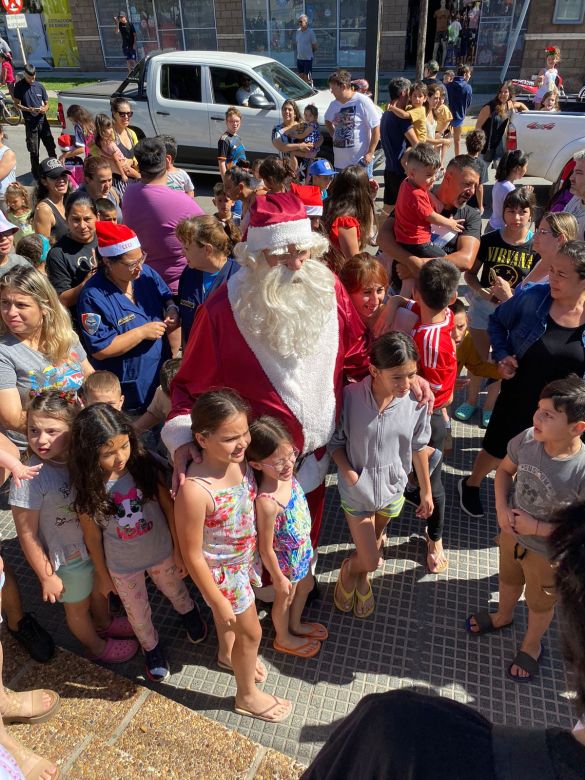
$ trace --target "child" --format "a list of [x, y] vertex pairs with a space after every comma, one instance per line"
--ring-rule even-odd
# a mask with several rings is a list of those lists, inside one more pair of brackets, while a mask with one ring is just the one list
[[440, 156], [431, 145], [419, 143], [409, 151], [406, 167], [407, 177], [400, 186], [395, 209], [395, 231], [396, 239], [403, 247], [417, 256], [431, 258], [444, 255], [444, 250], [431, 243], [431, 225], [436, 225], [457, 233], [463, 230], [462, 224], [464, 220], [445, 217], [438, 212], [442, 211], [443, 206], [430, 191], [440, 166]]
[[289, 191], [292, 179], [295, 177], [296, 170], [288, 157], [280, 157], [276, 155], [268, 155], [263, 161], [259, 168], [259, 173], [266, 189], [268, 193], [280, 193]]
[[11, 97], [14, 97], [14, 88], [16, 80], [13, 67], [11, 54], [4, 52], [0, 52], [0, 58], [2, 62], [0, 72], [0, 86], [6, 86]]
[[23, 185], [18, 182], [12, 182], [6, 189], [5, 194], [6, 214], [7, 220], [19, 228], [18, 232], [14, 234], [13, 238], [15, 246], [19, 239], [35, 232], [31, 222], [32, 211], [31, 210], [31, 203], [28, 191]]
[[98, 198], [96, 201], [96, 207], [99, 221], [110, 222], [118, 225], [118, 209], [115, 203], [107, 198]]
[[294, 447], [289, 433], [279, 421], [269, 416], [261, 416], [250, 425], [251, 440], [245, 455], [260, 481], [255, 503], [260, 552], [264, 566], [271, 575], [275, 596], [271, 614], [276, 634], [273, 647], [278, 652], [306, 658], [314, 657], [321, 648], [321, 642], [329, 638], [326, 627], [318, 623], [301, 623], [301, 616], [314, 582], [310, 567], [313, 551], [310, 538], [311, 518], [305, 495], [294, 475], [294, 466], [299, 453]]
[[129, 178], [139, 178], [139, 174], [133, 165], [133, 162], [125, 157], [118, 148], [115, 142], [115, 132], [113, 122], [110, 116], [102, 113], [96, 115], [95, 120], [95, 132], [94, 143], [99, 151], [99, 155], [110, 162], [113, 172], [118, 174], [124, 183], [128, 182]]
[[264, 183], [260, 174], [259, 169], [265, 158], [256, 158], [251, 164], [250, 169], [253, 179], [253, 189], [259, 189], [264, 190]]
[[413, 127], [419, 143], [427, 141], [427, 128], [425, 103], [427, 99], [427, 86], [421, 82], [417, 82], [411, 86], [410, 95], [410, 104], [404, 110], [390, 104], [387, 109], [403, 119], [411, 119]]
[[27, 415], [27, 436], [32, 455], [30, 467], [43, 467], [34, 479], [11, 487], [10, 502], [20, 543], [26, 558], [38, 577], [44, 601], [63, 603], [68, 627], [74, 636], [83, 644], [89, 659], [109, 663], [122, 663], [133, 657], [138, 649], [131, 626], [125, 618], [109, 618], [107, 602], [94, 579], [94, 569], [83, 539], [71, 501], [71, 487], [67, 462], [72, 427], [78, 408], [70, 394], [49, 390], [32, 398]]
[[424, 452], [430, 436], [430, 420], [426, 408], [420, 409], [411, 391], [412, 381], [417, 373], [418, 352], [411, 338], [401, 333], [394, 332], [383, 335], [374, 342], [370, 350], [369, 377], [344, 388], [341, 420], [327, 448], [338, 468], [338, 486], [342, 506], [356, 549], [342, 564], [335, 588], [334, 605], [342, 612], [353, 612], [357, 618], [366, 618], [374, 612], [375, 604], [368, 573], [376, 571], [380, 564], [383, 531], [390, 520], [399, 516], [404, 502], [403, 492], [413, 464], [421, 486], [421, 501], [416, 513], [421, 519], [429, 518], [433, 510], [428, 460]]
[[290, 702], [259, 691], [255, 683], [266, 680], [266, 669], [257, 656], [261, 630], [254, 602], [253, 586], [260, 586], [260, 562], [258, 558], [254, 509], [257, 490], [252, 469], [245, 462], [245, 451], [250, 442], [247, 405], [239, 395], [228, 389], [207, 391], [199, 396], [191, 412], [193, 437], [202, 454], [200, 463], [190, 463], [185, 482], [178, 492], [176, 503], [177, 530], [183, 556], [190, 575], [212, 610], [219, 641], [218, 666], [234, 672], [236, 680], [235, 712], [269, 722], [280, 722], [291, 714], [292, 706]]
[[555, 112], [560, 111], [559, 95], [558, 91], [555, 87], [553, 90], [546, 92], [543, 96], [540, 107], [540, 111]]
[[556, 46], [550, 46], [545, 49], [546, 59], [546, 66], [539, 73], [535, 84], [539, 87], [534, 96], [534, 105], [537, 110], [541, 107], [545, 94], [557, 88], [557, 81], [560, 77], [557, 67], [561, 59], [560, 49]]
[[86, 377], [79, 393], [85, 407], [98, 403], [104, 403], [109, 405], [118, 410], [122, 410], [124, 399], [120, 381], [116, 375], [109, 371], [105, 370], [98, 370]]
[[489, 180], [488, 165], [481, 155], [481, 153], [486, 143], [486, 135], [484, 131], [480, 129], [467, 133], [465, 140], [467, 153], [471, 157], [476, 161], [480, 168], [480, 181], [476, 188], [475, 193], [468, 202], [468, 205], [476, 208], [483, 214], [484, 202], [484, 186]]
[[241, 125], [242, 115], [238, 108], [230, 105], [225, 114], [226, 130], [220, 137], [218, 144], [218, 156], [219, 172], [223, 182], [225, 177], [225, 173], [241, 163], [246, 158], [246, 151], [241, 138], [238, 134]]
[[295, 125], [287, 130], [287, 134], [292, 138], [296, 140], [300, 140], [313, 145], [310, 151], [303, 152], [299, 151], [295, 152], [295, 156], [303, 157], [309, 159], [314, 159], [319, 149], [323, 143], [323, 137], [320, 131], [318, 119], [318, 108], [313, 104], [308, 104], [305, 108], [303, 114], [304, 122]]
[[[435, 132], [435, 137], [445, 137], [450, 135], [450, 126], [453, 116], [447, 104], [447, 92], [444, 85], [439, 85], [440, 91], [439, 105], [435, 110], [435, 116], [437, 120], [437, 126]], [[445, 75], [449, 72], [448, 70]]]
[[488, 230], [493, 230], [500, 229], [505, 227], [503, 216], [503, 204], [507, 194], [515, 189], [514, 182], [524, 177], [526, 173], [529, 156], [520, 149], [505, 152], [498, 164], [496, 171], [496, 182], [493, 187], [492, 192], [492, 212], [488, 224]]
[[232, 209], [235, 202], [227, 196], [223, 183], [224, 182], [217, 182], [213, 188], [213, 195], [212, 202], [217, 210], [213, 216], [221, 222], [225, 226], [228, 222], [232, 222]]
[[444, 71], [443, 78], [443, 84], [445, 85], [452, 82], [453, 81], [455, 77], [455, 73], [453, 70], [449, 69]]
[[145, 572], [168, 599], [180, 616], [189, 641], [195, 644], [205, 639], [207, 628], [182, 579], [186, 575], [176, 541], [172, 499], [162, 480], [155, 461], [144, 451], [128, 417], [108, 404], [100, 403], [83, 409], [74, 422], [70, 462], [71, 482], [76, 494], [74, 506], [78, 514], [85, 541], [94, 564], [100, 592], [105, 595], [113, 591], [118, 593], [145, 656], [146, 674], [149, 680], [158, 682], [167, 678], [170, 673], [167, 659], [153, 624], [145, 580]]
[[329, 187], [333, 180], [333, 178], [337, 173], [329, 161], [325, 159], [315, 159], [310, 165], [307, 172], [310, 179], [310, 185], [318, 186], [321, 192], [321, 196], [323, 201], [327, 200]]
[[499, 605], [496, 612], [482, 611], [469, 615], [466, 621], [466, 631], [478, 635], [503, 629], [513, 622], [515, 608], [524, 590], [528, 613], [528, 627], [519, 651], [508, 668], [507, 676], [516, 682], [528, 682], [535, 676], [544, 650], [541, 640], [552, 620], [556, 601], [555, 568], [551, 561], [547, 541], [556, 526], [549, 520], [562, 508], [585, 497], [585, 447], [580, 437], [585, 431], [585, 381], [571, 373], [567, 378], [548, 383], [541, 392], [533, 426], [511, 439], [506, 456], [497, 469], [495, 480], [495, 495], [497, 518], [500, 529], [499, 544]]
[[28, 260], [37, 270], [44, 274], [46, 273], [45, 264], [50, 247], [50, 241], [43, 235], [34, 233], [25, 236], [18, 241], [15, 250], [16, 254], [21, 256]]
[[175, 167], [174, 162], [176, 158], [178, 150], [177, 142], [174, 137], [167, 135], [163, 135], [162, 138], [165, 144], [167, 161], [167, 186], [174, 190], [185, 192], [191, 198], [195, 198], [195, 190], [194, 185], [188, 172], [182, 169]]
[[159, 374], [160, 384], [156, 390], [152, 400], [146, 411], [134, 424], [135, 431], [140, 434], [155, 427], [164, 423], [171, 409], [170, 387], [172, 381], [180, 368], [181, 362], [181, 358], [173, 358], [166, 360], [162, 365]]

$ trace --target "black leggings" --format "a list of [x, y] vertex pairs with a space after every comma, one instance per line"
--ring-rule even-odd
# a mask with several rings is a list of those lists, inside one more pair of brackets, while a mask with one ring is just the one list
[[[443, 457], [440, 461], [437, 465], [430, 477], [434, 507], [433, 512], [427, 521], [427, 531], [429, 538], [433, 541], [441, 540], [443, 532], [445, 515], [445, 506], [446, 500], [442, 475]], [[431, 438], [428, 445], [442, 451], [446, 432], [445, 423], [442, 412], [434, 412], [431, 417]]]

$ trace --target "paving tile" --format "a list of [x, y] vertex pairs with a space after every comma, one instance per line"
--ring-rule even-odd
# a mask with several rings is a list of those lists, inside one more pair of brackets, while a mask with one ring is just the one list
[[160, 772], [147, 764], [135, 753], [129, 754], [109, 745], [98, 738], [94, 738], [69, 769], [64, 776], [64, 780], [101, 780], [106, 778], [114, 780], [163, 780]]
[[280, 753], [269, 750], [263, 758], [254, 776], [254, 780], [298, 780], [304, 771], [304, 767], [296, 762], [292, 762]]
[[[78, 748], [89, 735], [81, 726], [66, 720], [59, 712], [55, 717], [45, 723], [33, 726], [23, 725], [11, 725], [7, 727], [10, 734], [17, 740], [37, 754], [54, 762], [61, 767], [72, 752]], [[93, 780], [97, 780], [95, 774]]]

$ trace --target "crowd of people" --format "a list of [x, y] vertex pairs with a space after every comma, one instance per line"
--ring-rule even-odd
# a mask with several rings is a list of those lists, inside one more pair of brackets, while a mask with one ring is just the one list
[[[249, 163], [239, 130], [245, 119], [235, 105], [226, 110], [226, 129], [218, 140], [218, 181], [213, 190], [214, 214], [203, 213], [190, 175], [175, 166], [178, 145], [169, 135], [138, 140], [129, 125], [133, 109], [126, 98], [113, 99], [111, 115], [90, 116], [78, 105], [68, 109], [75, 132], [58, 140], [63, 152], [38, 162], [34, 197], [16, 179], [14, 153], [0, 140], [0, 442], [0, 463], [22, 552], [36, 575], [45, 602], [62, 603], [68, 628], [94, 662], [123, 663], [142, 651], [147, 678], [156, 684], [170, 675], [168, 660], [150, 612], [146, 573], [180, 615], [187, 642], [206, 641], [208, 626], [184, 581], [189, 576], [213, 614], [217, 637], [217, 664], [236, 677], [235, 712], [275, 724], [291, 716], [292, 702], [259, 688], [268, 673], [258, 654], [262, 633], [254, 600], [271, 602], [275, 652], [307, 659], [317, 655], [330, 634], [327, 626], [304, 619], [306, 602], [320, 597], [316, 576], [327, 472], [336, 464], [340, 503], [354, 547], [339, 569], [333, 600], [336, 609], [357, 620], [377, 619], [372, 574], [383, 564], [383, 543], [407, 502], [426, 538], [426, 570], [446, 577], [444, 461], [458, 444], [451, 434], [451, 418], [468, 423], [477, 413], [486, 435], [471, 474], [458, 482], [461, 510], [482, 518], [481, 483], [494, 468], [500, 556], [498, 611], [476, 608], [462, 619], [471, 636], [506, 629], [520, 597], [525, 590], [529, 628], [504, 673], [518, 684], [537, 676], [543, 641], [560, 591], [565, 609], [576, 610], [580, 591], [554, 579], [584, 565], [568, 542], [583, 533], [575, 518], [585, 495], [585, 225], [573, 198], [585, 213], [584, 155], [576, 155], [573, 170], [545, 214], [538, 214], [533, 189], [516, 184], [526, 173], [526, 154], [504, 150], [507, 121], [517, 109], [510, 84], [503, 84], [464, 139], [461, 129], [468, 106], [470, 69], [463, 64], [451, 90], [430, 83], [390, 80], [388, 106], [383, 112], [339, 70], [328, 79], [333, 98], [324, 120], [333, 140], [333, 164], [320, 154], [323, 141], [315, 108], [286, 101], [271, 140], [275, 153]], [[52, 638], [22, 606], [13, 572], [4, 566], [2, 595], [8, 629], [40, 662], [54, 653]], [[0, 713], [5, 722], [40, 722], [56, 713], [60, 701], [55, 691], [8, 692], [0, 676]], [[54, 764], [20, 745], [0, 726], [0, 745], [13, 755], [26, 777], [51, 780], [59, 774]], [[557, 740], [550, 761], [572, 768], [583, 762], [584, 746]], [[374, 156], [380, 141], [385, 153], [383, 212], [377, 213]], [[482, 235], [488, 166], [497, 166], [490, 219]], [[335, 777], [334, 762], [317, 762], [312, 777]], [[464, 273], [466, 301], [457, 296]], [[453, 138], [456, 155], [446, 159]]]

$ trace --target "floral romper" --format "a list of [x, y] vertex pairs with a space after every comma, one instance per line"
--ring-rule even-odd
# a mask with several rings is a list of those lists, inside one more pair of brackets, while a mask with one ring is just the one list
[[211, 571], [214, 581], [223, 596], [228, 599], [236, 615], [243, 613], [254, 603], [255, 598], [252, 586], [261, 587], [261, 565], [257, 549], [257, 542], [254, 505], [257, 489], [252, 469], [248, 466], [241, 483], [235, 486], [218, 490], [211, 490], [205, 484], [207, 479], [192, 477], [187, 478], [200, 484], [210, 495], [214, 503], [214, 511], [205, 518], [203, 534], [203, 555]]
[[258, 498], [268, 498], [274, 501], [280, 508], [275, 520], [273, 540], [273, 547], [282, 573], [293, 583], [299, 582], [307, 575], [313, 553], [310, 537], [311, 525], [311, 516], [304, 492], [293, 475], [291, 498], [286, 506], [280, 504], [273, 495], [266, 493], [258, 493]]

